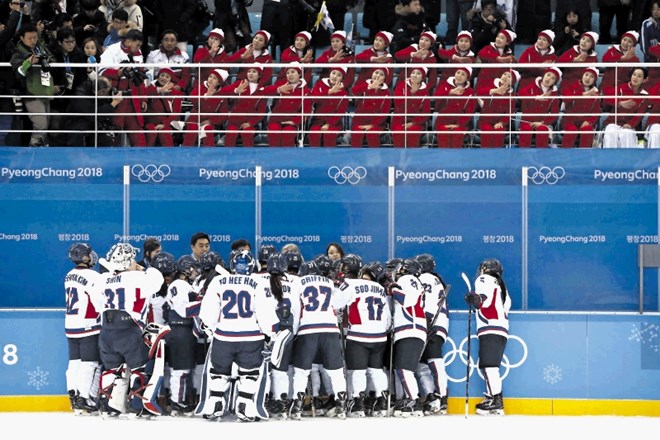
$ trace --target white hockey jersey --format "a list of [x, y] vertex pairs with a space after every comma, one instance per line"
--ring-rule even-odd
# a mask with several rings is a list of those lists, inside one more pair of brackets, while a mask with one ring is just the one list
[[508, 338], [509, 323], [508, 314], [511, 307], [511, 300], [508, 294], [503, 299], [502, 290], [497, 279], [490, 275], [484, 274], [479, 276], [475, 282], [475, 292], [482, 296], [482, 303], [481, 307], [477, 312], [477, 335], [494, 334], [503, 336]]
[[384, 288], [379, 284], [373, 281], [364, 279], [346, 279], [337, 289], [350, 295], [351, 300], [347, 308], [348, 330], [346, 338], [351, 340], [370, 343], [386, 341], [388, 332], [392, 322], [392, 316], [389, 299]]
[[[65, 333], [68, 338], [80, 338], [100, 333], [101, 325], [101, 315], [102, 309], [98, 308], [98, 303], [102, 305], [104, 298], [100, 296], [99, 286], [103, 279], [99, 273], [91, 269], [76, 267], [67, 273], [64, 282], [66, 307], [65, 322]], [[92, 295], [99, 295], [95, 306]]]
[[203, 323], [214, 330], [214, 338], [222, 341], [233, 342], [264, 340], [264, 335], [271, 336], [279, 322], [275, 310], [272, 297], [268, 296], [266, 283], [262, 277], [254, 277], [237, 274], [217, 275], [210, 284], [202, 300], [199, 316]]
[[307, 275], [300, 278], [300, 287], [301, 311], [300, 326], [298, 330], [298, 335], [322, 333], [339, 333], [337, 316], [337, 312], [344, 308], [350, 301], [350, 295], [339, 290], [335, 290], [333, 282], [329, 279], [325, 277], [317, 275]]
[[164, 281], [162, 274], [156, 269], [151, 267], [143, 271], [134, 270], [121, 272], [113, 275], [107, 275], [101, 285], [101, 290], [104, 294], [105, 304], [101, 310], [122, 310], [127, 312], [134, 320], [144, 324], [147, 322], [147, 313], [149, 308], [149, 304], [154, 294], [159, 291]]
[[[439, 278], [435, 275], [431, 273], [424, 273], [418, 278], [424, 287], [425, 292], [424, 309], [428, 323], [431, 321], [438, 311], [438, 306], [441, 296], [444, 297], [445, 293], [444, 288]], [[433, 332], [446, 340], [448, 335], [449, 323], [449, 314], [447, 306], [447, 301], [443, 300], [440, 310], [433, 328]]]
[[[169, 287], [165, 298], [170, 310], [170, 314], [168, 322], [174, 322], [175, 319], [190, 319], [192, 324], [192, 319], [200, 314], [201, 301], [195, 299], [191, 300], [191, 295], [194, 299], [196, 296], [192, 285], [186, 281], [181, 279], [173, 280]], [[177, 315], [172, 315], [173, 311]]]
[[425, 341], [427, 332], [426, 325], [426, 321], [423, 304], [424, 300], [424, 288], [419, 279], [411, 275], [403, 275], [396, 281], [396, 285], [392, 289], [394, 337], [395, 341], [406, 338], [418, 338]]

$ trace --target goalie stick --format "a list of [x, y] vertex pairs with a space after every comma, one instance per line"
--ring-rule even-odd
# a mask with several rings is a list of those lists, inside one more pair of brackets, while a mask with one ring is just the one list
[[[469, 405], [469, 385], [470, 371], [471, 357], [470, 353], [471, 331], [471, 325], [473, 309], [472, 304], [469, 304], [468, 319], [467, 342], [466, 377], [465, 405], [465, 419], [468, 415]], [[464, 272], [461, 275], [468, 289], [468, 292], [472, 292], [472, 287], [469, 279]]]

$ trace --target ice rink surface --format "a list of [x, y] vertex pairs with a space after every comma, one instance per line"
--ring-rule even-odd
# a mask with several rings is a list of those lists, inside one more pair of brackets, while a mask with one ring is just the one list
[[185, 440], [205, 439], [217, 435], [233, 440], [272, 439], [290, 439], [295, 438], [307, 440], [331, 439], [344, 440], [359, 438], [370, 440], [423, 438], [427, 440], [438, 439], [447, 434], [461, 438], [483, 438], [526, 439], [539, 436], [556, 440], [565, 440], [577, 438], [620, 438], [629, 435], [644, 438], [657, 438], [660, 433], [660, 418], [641, 417], [587, 416], [514, 416], [492, 417], [453, 415], [403, 419], [389, 418], [373, 418], [340, 420], [320, 417], [314, 418], [304, 418], [300, 421], [269, 421], [254, 423], [240, 423], [232, 420], [212, 422], [197, 418], [179, 418], [165, 417], [148, 420], [105, 420], [100, 417], [75, 416], [71, 413], [0, 413], [1, 430], [11, 436], [20, 433], [20, 438], [44, 438], [36, 435], [59, 438], [75, 436], [96, 439], [124, 438], [141, 439], [155, 439], [178, 438]]

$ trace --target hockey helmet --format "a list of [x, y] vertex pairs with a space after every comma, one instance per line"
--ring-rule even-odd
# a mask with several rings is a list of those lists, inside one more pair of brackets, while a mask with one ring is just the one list
[[248, 275], [252, 274], [254, 271], [256, 266], [256, 262], [253, 256], [250, 251], [246, 250], [235, 250], [231, 252], [230, 265], [230, 272], [237, 274]]
[[161, 252], [154, 257], [151, 262], [151, 266], [159, 271], [163, 276], [167, 276], [173, 274], [177, 269], [177, 263], [174, 256], [170, 253], [166, 252]]
[[92, 256], [93, 252], [92, 248], [86, 243], [75, 243], [69, 248], [68, 255], [69, 259], [76, 265], [83, 264], [87, 265], [88, 267], [92, 267], [95, 263]]
[[184, 255], [179, 258], [176, 262], [176, 270], [177, 272], [185, 274], [189, 280], [194, 279], [198, 275], [201, 270], [201, 265], [195, 258], [190, 255]]
[[348, 277], [353, 278], [357, 277], [363, 264], [361, 257], [355, 254], [348, 254], [342, 258], [341, 263], [341, 271], [343, 275]]
[[300, 252], [296, 251], [288, 251], [282, 254], [286, 258], [287, 264], [287, 268], [288, 272], [293, 273], [297, 273], [300, 267], [304, 261]]
[[435, 267], [436, 265], [434, 257], [431, 254], [426, 253], [420, 254], [415, 257], [415, 259], [421, 266], [422, 273], [430, 273], [435, 271]]
[[205, 272], [215, 268], [218, 264], [225, 268], [225, 262], [220, 255], [214, 251], [208, 251], [201, 255], [199, 262], [201, 270]]
[[381, 263], [377, 261], [372, 261], [362, 266], [358, 274], [358, 278], [363, 278], [365, 274], [370, 277], [372, 281], [378, 281], [385, 274], [385, 270]]
[[411, 275], [417, 277], [421, 275], [422, 271], [422, 267], [419, 262], [414, 259], [404, 259], [398, 266], [396, 270], [397, 277], [404, 275]]
[[268, 261], [270, 256], [278, 252], [277, 251], [275, 247], [275, 246], [269, 244], [265, 244], [260, 247], [258, 252], [257, 259], [260, 264], [265, 265]]
[[487, 259], [481, 262], [477, 271], [481, 274], [486, 274], [491, 275], [497, 277], [501, 277], [503, 272], [503, 268], [499, 260], [492, 258], [494, 259]]

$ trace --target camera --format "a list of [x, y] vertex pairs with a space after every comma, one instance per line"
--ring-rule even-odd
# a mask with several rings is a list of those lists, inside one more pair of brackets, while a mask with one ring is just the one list
[[130, 66], [123, 68], [123, 76], [133, 83], [133, 85], [138, 86], [148, 79], [148, 75], [141, 70], [135, 67]]

